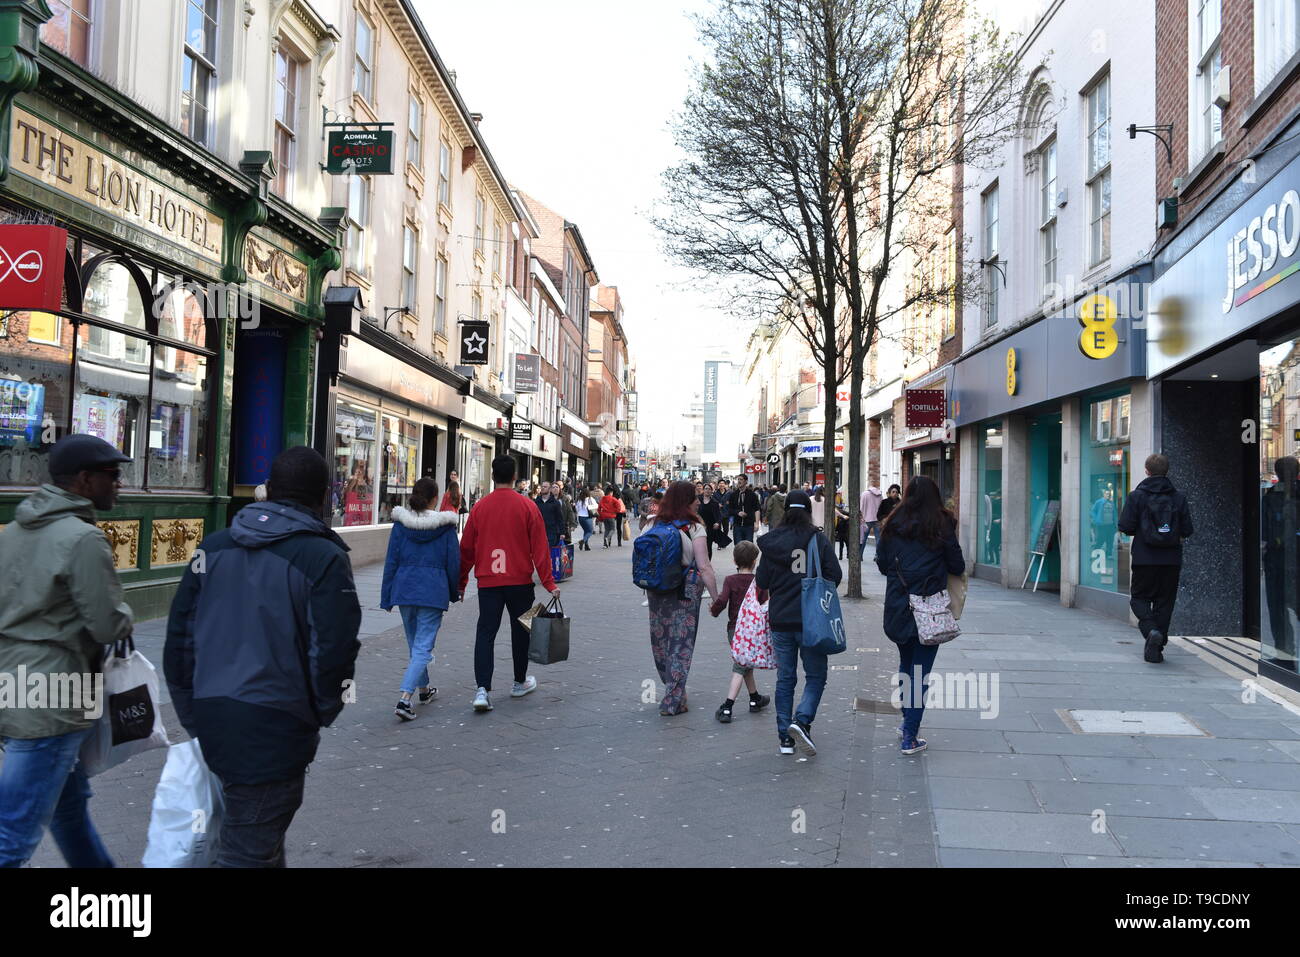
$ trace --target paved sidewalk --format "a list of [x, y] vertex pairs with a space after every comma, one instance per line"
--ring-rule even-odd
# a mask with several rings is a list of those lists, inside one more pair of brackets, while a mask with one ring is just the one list
[[[691, 711], [675, 718], [660, 717], [643, 596], [630, 584], [631, 547], [600, 549], [577, 555], [577, 576], [563, 586], [565, 608], [574, 619], [572, 660], [535, 668], [540, 690], [522, 700], [509, 698], [508, 637], [498, 639], [495, 711], [481, 716], [471, 712], [475, 590], [445, 618], [433, 671], [440, 696], [411, 724], [391, 714], [407, 652], [397, 615], [378, 610], [379, 565], [356, 574], [364, 609], [357, 701], [326, 731], [287, 845], [292, 866], [827, 866], [1031, 866], [1286, 865], [1300, 863], [1300, 716], [1263, 697], [1243, 704], [1241, 684], [1171, 643], [1164, 666], [1144, 664], [1137, 630], [1081, 610], [1062, 609], [1053, 598], [972, 583], [961, 638], [940, 650], [935, 671], [997, 678], [996, 717], [983, 717], [977, 708], [928, 709], [922, 729], [930, 750], [910, 759], [897, 753], [896, 715], [854, 711], [854, 698], [887, 700], [896, 656], [880, 625], [883, 579], [867, 565], [868, 601], [845, 604], [851, 649], [833, 663], [815, 730], [820, 752], [813, 760], [778, 755], [772, 711], [720, 725], [712, 717], [730, 675], [723, 620], [703, 619], [689, 685]], [[163, 752], [154, 751], [94, 779], [93, 817], [120, 864], [139, 862]], [[1075, 733], [1060, 713], [1069, 709], [1177, 712], [1207, 733], [1193, 737]], [[136, 645], [160, 664], [163, 621], [140, 624]], [[33, 864], [61, 867], [58, 851], [47, 837]], [[169, 705], [163, 710], [174, 740], [183, 736]], [[728, 551], [715, 562], [722, 574], [733, 570]], [[760, 690], [772, 692], [771, 672], [759, 674]]]

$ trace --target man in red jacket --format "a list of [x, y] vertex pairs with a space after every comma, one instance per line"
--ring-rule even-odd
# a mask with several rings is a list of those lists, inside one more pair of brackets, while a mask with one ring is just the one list
[[479, 608], [474, 661], [477, 692], [472, 705], [477, 713], [492, 710], [490, 698], [495, 642], [503, 611], [510, 614], [514, 674], [512, 697], [524, 697], [538, 686], [535, 678], [527, 674], [529, 633], [517, 619], [534, 605], [533, 569], [543, 585], [554, 597], [560, 594], [552, 575], [549, 544], [543, 520], [536, 503], [512, 489], [516, 473], [515, 460], [508, 456], [499, 456], [492, 462], [493, 492], [479, 500], [470, 512], [461, 541], [460, 593], [464, 594], [472, 568], [478, 583]]

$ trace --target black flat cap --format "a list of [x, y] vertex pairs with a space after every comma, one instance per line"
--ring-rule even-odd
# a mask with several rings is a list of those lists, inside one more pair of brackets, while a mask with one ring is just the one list
[[132, 461], [130, 457], [122, 453], [114, 446], [100, 438], [86, 434], [70, 434], [59, 440], [49, 451], [48, 463], [51, 476], [72, 476], [84, 470], [93, 470], [103, 467]]

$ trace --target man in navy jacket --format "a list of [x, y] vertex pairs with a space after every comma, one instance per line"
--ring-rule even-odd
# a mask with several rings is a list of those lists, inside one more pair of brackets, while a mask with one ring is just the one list
[[299, 447], [284, 451], [272, 462], [267, 501], [246, 506], [236, 515], [232, 527], [205, 537], [185, 573], [171, 607], [164, 653], [164, 672], [177, 714], [188, 734], [198, 739], [206, 762], [224, 785], [225, 813], [219, 838], [218, 867], [284, 867], [284, 837], [302, 800], [306, 769], [316, 755], [320, 727], [329, 726], [341, 712], [354, 672], [361, 615], [346, 546], [320, 518], [331, 478], [325, 460], [311, 448]]

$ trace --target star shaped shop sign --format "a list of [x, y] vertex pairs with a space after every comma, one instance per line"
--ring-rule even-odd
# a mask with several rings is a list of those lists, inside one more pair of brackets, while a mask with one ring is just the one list
[[477, 332], [473, 332], [470, 336], [466, 337], [464, 341], [467, 353], [484, 353], [487, 340], [483, 337], [479, 336]]

